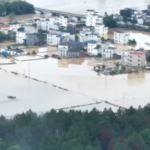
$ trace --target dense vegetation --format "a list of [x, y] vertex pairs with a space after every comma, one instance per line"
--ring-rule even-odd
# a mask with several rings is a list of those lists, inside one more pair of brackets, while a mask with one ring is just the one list
[[131, 40], [129, 40], [128, 44], [131, 45], [136, 45], [136, 43], [137, 43], [135, 39]]
[[50, 110], [52, 111], [39, 116], [31, 111], [16, 116], [12, 119], [8, 120], [4, 117], [0, 117], [0, 150], [150, 150], [150, 107], [135, 109], [131, 107], [131, 108], [127, 110], [123, 110], [119, 109], [115, 114], [111, 109], [101, 112], [95, 109], [90, 112], [72, 111], [67, 112], [61, 111], [57, 112], [54, 110]]
[[14, 1], [16, 2], [8, 3], [9, 2], [0, 4], [0, 16], [9, 15], [11, 13], [13, 13], [17, 15], [27, 14], [31, 14], [34, 13], [34, 6], [24, 1]]
[[103, 23], [104, 21], [105, 26], [109, 27], [113, 27], [111, 28], [116, 27], [116, 22], [113, 18], [113, 15], [109, 15], [111, 16], [105, 16], [103, 19]]

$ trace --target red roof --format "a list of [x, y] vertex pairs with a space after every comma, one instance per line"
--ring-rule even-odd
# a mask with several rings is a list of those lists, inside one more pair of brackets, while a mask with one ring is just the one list
[[0, 28], [9, 28], [11, 26], [9, 25], [1, 25]]
[[146, 53], [144, 52], [134, 52], [131, 54], [136, 55], [144, 55]]

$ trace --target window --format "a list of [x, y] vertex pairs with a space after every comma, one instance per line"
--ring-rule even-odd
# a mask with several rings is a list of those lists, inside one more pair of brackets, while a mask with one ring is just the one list
[[129, 61], [132, 62], [132, 60]]
[[139, 59], [138, 61], [140, 61]]

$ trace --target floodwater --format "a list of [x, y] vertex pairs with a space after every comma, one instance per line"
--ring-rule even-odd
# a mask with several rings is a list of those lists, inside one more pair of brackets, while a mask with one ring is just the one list
[[27, 0], [29, 2], [33, 4], [37, 7], [48, 8], [48, 9], [59, 10], [65, 11], [67, 12], [82, 13], [84, 14], [87, 9], [93, 9], [97, 11], [102, 14], [103, 14], [106, 12], [108, 12], [110, 14], [114, 13], [118, 13], [120, 10], [121, 9], [128, 7], [132, 7], [142, 9], [146, 9], [147, 5], [149, 5], [150, 4], [150, 0], [130, 0], [75, 0], [77, 1], [71, 0], [60, 0], [56, 1], [52, 0], [46, 1], [48, 0], [31, 0], [33, 1]]
[[112, 39], [115, 31], [123, 31], [129, 33], [130, 33], [130, 37], [128, 38], [133, 39], [135, 39], [137, 43], [136, 45], [131, 45], [133, 46], [129, 45], [115, 44], [114, 44], [117, 49], [116, 53], [117, 52], [119, 54], [120, 54], [122, 50], [126, 50], [130, 48], [136, 48], [134, 49], [143, 48], [146, 50], [150, 50], [150, 46], [149, 46], [144, 43], [150, 43], [150, 33], [141, 31], [129, 30], [128, 30], [121, 28], [116, 28], [114, 29], [109, 29], [109, 34], [104, 36], [104, 38], [108, 39], [106, 38], [108, 38]]
[[[112, 103], [123, 106], [127, 108], [131, 106], [136, 107], [136, 109], [139, 105], [144, 106], [149, 102], [150, 93], [149, 95], [150, 79], [150, 74], [146, 73], [142, 73], [129, 75], [124, 75], [110, 76], [98, 75], [93, 71], [93, 67], [87, 64], [89, 60], [67, 60], [69, 61], [64, 60], [64, 62], [68, 63], [68, 67], [59, 67], [60, 61], [55, 59], [51, 59], [33, 61], [27, 62], [19, 62], [15, 65], [11, 65], [1, 66], [0, 75], [0, 113], [7, 116], [11, 116], [17, 113], [21, 113], [30, 109], [37, 112], [47, 111], [53, 108], [57, 109], [58, 108], [73, 106], [78, 105], [91, 103], [102, 100], [111, 102]], [[115, 112], [118, 108], [104, 103], [101, 104], [83, 107], [75, 109], [90, 110], [94, 107], [102, 111], [105, 107], [108, 108], [112, 108]], [[16, 101], [10, 101], [6, 96], [15, 96], [17, 97]], [[32, 78], [40, 80], [42, 82], [36, 81], [24, 77], [29, 76]], [[69, 90], [68, 92], [56, 87], [62, 87]], [[19, 75], [15, 75], [10, 72], [14, 71], [19, 73]], [[6, 72], [2, 69], [8, 70]]]

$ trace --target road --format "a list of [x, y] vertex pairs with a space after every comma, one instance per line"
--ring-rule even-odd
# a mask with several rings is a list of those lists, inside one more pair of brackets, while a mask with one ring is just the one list
[[55, 10], [46, 9], [35, 7], [36, 12], [37, 11], [41, 11], [44, 12], [53, 13], [57, 14], [66, 15], [70, 17], [76, 17], [85, 18], [85, 15], [77, 14], [72, 13], [68, 12], [59, 11]]

